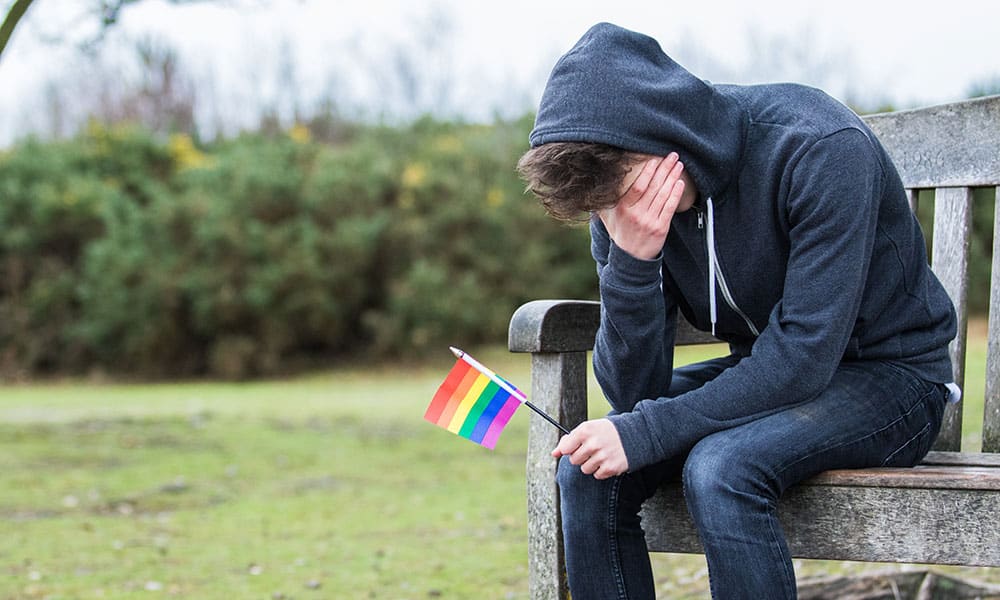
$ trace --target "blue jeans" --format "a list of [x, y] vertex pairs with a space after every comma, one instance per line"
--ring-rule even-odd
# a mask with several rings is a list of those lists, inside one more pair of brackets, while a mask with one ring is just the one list
[[[797, 597], [792, 560], [775, 510], [779, 497], [791, 486], [826, 469], [880, 466], [912, 466], [926, 454], [939, 430], [947, 395], [944, 385], [926, 382], [888, 361], [842, 362], [826, 391], [814, 399], [701, 439], [683, 456], [673, 457], [644, 469], [601, 481], [584, 474], [564, 456], [558, 467], [565, 554], [571, 592], [574, 600], [625, 598], [636, 600], [656, 597], [651, 568], [638, 513], [643, 502], [667, 479], [682, 476], [686, 502], [705, 549], [713, 598], [781, 599]], [[702, 385], [739, 360], [734, 357], [723, 357], [675, 370], [668, 396], [675, 396]]]

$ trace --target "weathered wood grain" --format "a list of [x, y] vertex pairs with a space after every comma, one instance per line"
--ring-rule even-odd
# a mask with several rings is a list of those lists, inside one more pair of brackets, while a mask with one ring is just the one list
[[939, 451], [930, 451], [920, 463], [924, 465], [945, 465], [964, 466], [987, 467], [1000, 468], [1000, 454], [996, 454], [979, 452], [961, 452]]
[[679, 315], [677, 319], [677, 326], [675, 336], [675, 345], [690, 345], [701, 344], [720, 343], [720, 341], [709, 333], [698, 330]]
[[[535, 599], [561, 599], [569, 596], [565, 573], [558, 490], [555, 477], [557, 463], [550, 453], [558, 442], [560, 431], [541, 418], [530, 419], [526, 469], [527, 489], [529, 567], [529, 585], [531, 597]], [[569, 429], [586, 419], [586, 352], [537, 354], [532, 355], [532, 402]]]
[[[964, 390], [964, 378], [967, 332], [967, 305], [969, 248], [971, 236], [972, 194], [970, 188], [940, 188], [935, 191], [935, 210], [932, 255], [932, 268], [954, 303], [958, 319], [958, 334], [948, 347], [952, 361], [954, 380]], [[961, 450], [962, 407], [964, 403], [960, 402], [947, 407], [939, 436], [934, 448], [940, 450]]]
[[[840, 560], [1000, 566], [1000, 523], [995, 519], [983, 519], [983, 515], [996, 515], [1000, 508], [1000, 491], [904, 488], [857, 486], [833, 486], [810, 482], [791, 489], [779, 503], [778, 512], [792, 555], [797, 558], [817, 558]], [[681, 483], [675, 482], [663, 486], [660, 492], [644, 505], [642, 520], [650, 550], [686, 553], [703, 553], [701, 545], [684, 503]]]
[[589, 351], [593, 349], [595, 336], [600, 322], [600, 302], [575, 300], [535, 300], [522, 305], [512, 316], [509, 327], [508, 345], [511, 352], [572, 352]]
[[997, 150], [997, 133], [1000, 129], [1000, 95], [972, 100], [924, 108], [868, 116], [864, 118], [889, 153], [906, 188], [930, 188], [954, 186], [996, 186], [1000, 180], [1000, 154]]
[[996, 190], [997, 201], [994, 207], [994, 234], [992, 256], [986, 371], [984, 419], [982, 448], [984, 452], [1000, 453], [1000, 186]]
[[857, 575], [845, 575], [809, 578], [798, 583], [798, 600], [898, 600], [902, 599], [927, 600], [1000, 600], [1000, 586], [954, 578], [932, 570], [902, 571], [896, 569]]
[[[595, 336], [600, 324], [600, 303], [595, 301], [573, 300], [537, 300], [526, 303], [517, 309], [510, 321], [508, 336], [508, 347], [511, 352], [568, 352], [589, 351], [593, 349]], [[677, 331], [675, 341], [676, 345], [719, 343], [718, 339], [693, 327], [684, 318], [678, 318]]]
[[940, 489], [988, 490], [1000, 493], [1000, 468], [992, 467], [956, 465], [921, 465], [911, 468], [883, 468], [832, 470], [822, 473], [811, 480], [811, 484], [847, 487], [880, 487]]

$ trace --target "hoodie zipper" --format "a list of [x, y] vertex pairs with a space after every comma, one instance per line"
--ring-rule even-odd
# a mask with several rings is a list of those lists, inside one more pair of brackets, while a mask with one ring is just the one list
[[[727, 284], [714, 248], [708, 248], [708, 256], [710, 261], [712, 261], [710, 279], [714, 279], [711, 285], [717, 284], [727, 305], [738, 315], [742, 318], [754, 336], [757, 337], [761, 334], [752, 321], [740, 308], [736, 303]], [[704, 212], [699, 208], [697, 213], [698, 223], [698, 229], [705, 230], [704, 216]], [[710, 245], [709, 237], [706, 232], [706, 246]], [[711, 236], [714, 238], [714, 229]], [[714, 334], [714, 323], [713, 321], [713, 336]]]

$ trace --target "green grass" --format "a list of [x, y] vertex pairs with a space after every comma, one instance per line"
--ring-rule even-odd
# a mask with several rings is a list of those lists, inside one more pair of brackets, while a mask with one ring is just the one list
[[[69, 599], [157, 597], [214, 598], [525, 598], [527, 594], [526, 525], [524, 503], [524, 452], [530, 411], [519, 411], [492, 452], [422, 421], [423, 409], [452, 362], [445, 353], [422, 367], [348, 369], [281, 380], [246, 383], [107, 384], [78, 381], [0, 386], [0, 599], [29, 598]], [[663, 598], [704, 597], [708, 586], [703, 559], [698, 556], [657, 555], [653, 566]], [[481, 360], [523, 388], [529, 387], [529, 359], [494, 348], [474, 352]], [[803, 576], [885, 567], [804, 560], [796, 565]], [[956, 572], [1000, 583], [996, 570], [968, 569]], [[684, 362], [719, 352], [717, 347], [685, 349]], [[973, 345], [969, 380], [981, 379], [982, 360]], [[594, 385], [590, 411], [596, 416], [605, 410]]]

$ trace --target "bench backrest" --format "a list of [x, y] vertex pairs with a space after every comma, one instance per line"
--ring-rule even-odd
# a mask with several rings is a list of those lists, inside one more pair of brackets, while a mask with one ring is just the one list
[[[1000, 95], [926, 108], [873, 115], [864, 118], [891, 156], [909, 194], [911, 209], [916, 211], [920, 190], [934, 190], [932, 268], [952, 298], [958, 315], [958, 335], [950, 346], [955, 382], [965, 391], [964, 379], [967, 338], [969, 269], [973, 188], [1000, 186]], [[1000, 234], [1000, 210], [995, 210], [990, 292], [983, 437], [982, 448], [984, 452], [1000, 452]], [[959, 451], [961, 446], [963, 402], [948, 406], [936, 445], [935, 450]], [[718, 342], [714, 337], [694, 329], [680, 318], [676, 341], [679, 345]]]
[[[874, 115], [865, 118], [891, 156], [910, 195], [911, 208], [916, 211], [918, 192], [923, 189], [934, 189], [934, 214], [931, 265], [956, 305], [959, 325], [958, 334], [950, 347], [955, 381], [965, 390], [964, 380], [967, 334], [970, 241], [972, 236], [972, 187], [1000, 187], [1000, 95], [929, 108]], [[983, 442], [983, 452], [1000, 452], [1000, 271], [1000, 212], [995, 210], [990, 292]], [[963, 403], [949, 406], [935, 449], [958, 451], [961, 445]]]

